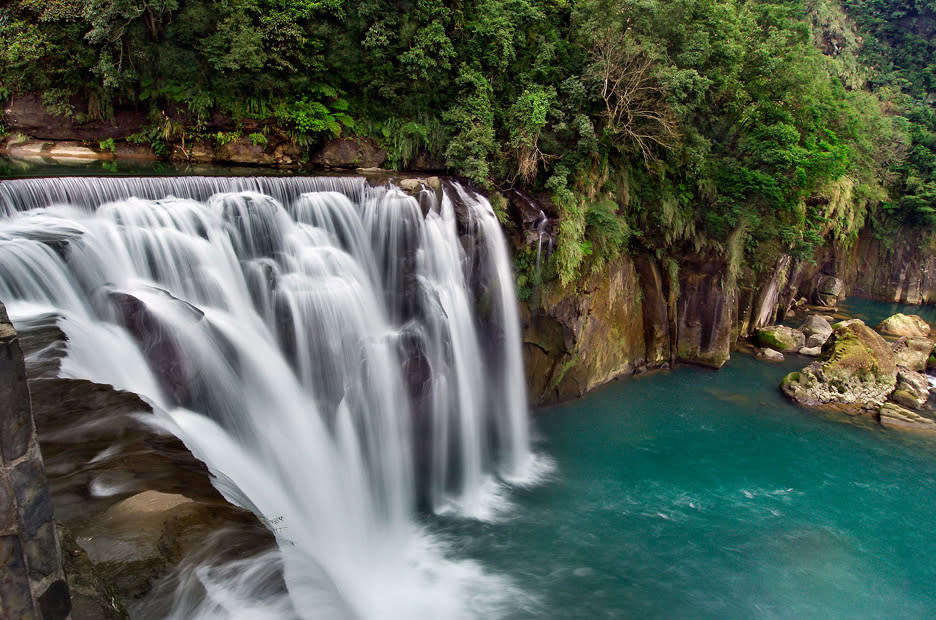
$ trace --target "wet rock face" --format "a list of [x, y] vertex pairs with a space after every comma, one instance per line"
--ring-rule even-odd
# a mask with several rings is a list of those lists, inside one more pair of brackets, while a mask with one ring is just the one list
[[837, 327], [818, 360], [800, 371], [787, 374], [781, 385], [782, 391], [796, 403], [808, 406], [837, 405], [851, 406], [859, 409], [879, 406], [895, 388], [897, 377], [897, 370], [895, 358], [890, 346], [881, 336], [860, 321], [855, 320], [845, 322]]
[[[142, 300], [130, 294], [118, 292], [110, 292], [108, 297], [120, 321], [141, 345], [147, 361], [152, 369], [166, 395], [176, 402], [190, 406], [199, 397], [200, 387], [197, 370], [187, 359], [182, 348], [177, 341], [177, 336], [150, 311]], [[204, 317], [203, 312], [181, 300], [174, 300], [178, 306], [185, 310], [193, 323], [201, 322]], [[165, 293], [166, 297], [172, 297]]]
[[367, 139], [337, 139], [329, 142], [319, 151], [313, 155], [309, 162], [313, 164], [329, 168], [353, 169], [358, 168], [380, 168], [386, 160], [387, 154], [377, 146], [374, 141]]
[[0, 618], [31, 618], [39, 620], [63, 620], [68, 617], [71, 607], [68, 587], [65, 583], [60, 551], [53, 520], [53, 507], [42, 459], [37, 442], [23, 356], [17, 334], [0, 302]]
[[677, 306], [677, 323], [676, 356], [677, 360], [719, 368], [729, 359], [732, 340], [732, 306], [736, 303], [734, 291], [725, 283], [725, 265], [717, 262], [705, 262], [696, 264], [686, 264], [679, 271], [679, 298]]
[[[183, 559], [201, 553], [206, 560], [226, 557], [229, 552], [244, 557], [273, 546], [272, 534], [250, 513], [228, 504], [212, 485], [208, 470], [177, 438], [156, 426], [150, 406], [137, 395], [90, 381], [59, 378], [53, 360], [39, 352], [64, 348], [62, 332], [40, 322], [33, 333], [26, 334], [29, 385], [51, 493], [24, 490], [30, 513], [41, 517], [54, 511], [65, 537], [69, 584], [75, 592], [72, 620], [107, 620], [125, 617], [120, 609], [145, 599], [149, 605], [153, 587], [168, 576]], [[139, 312], [129, 324], [143, 330], [152, 317], [130, 297], [121, 300]], [[209, 545], [212, 533], [224, 530], [227, 537]], [[51, 530], [39, 528], [36, 536], [47, 538]], [[36, 476], [35, 472], [23, 472], [26, 479]], [[43, 604], [56, 609], [51, 598]], [[113, 605], [115, 595], [122, 605]]]

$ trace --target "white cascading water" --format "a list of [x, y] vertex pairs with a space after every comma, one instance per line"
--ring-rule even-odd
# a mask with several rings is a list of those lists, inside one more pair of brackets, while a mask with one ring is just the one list
[[[0, 295], [15, 323], [53, 312], [70, 341], [62, 375], [105, 383], [140, 394], [153, 404], [158, 417], [216, 474], [216, 485], [231, 501], [254, 510], [273, 526], [281, 551], [253, 559], [248, 567], [200, 567], [189, 572], [206, 596], [180, 595], [171, 618], [494, 618], [510, 587], [472, 562], [450, 559], [442, 544], [418, 526], [418, 508], [482, 519], [495, 517], [504, 482], [523, 483], [536, 476], [531, 455], [513, 278], [506, 245], [489, 203], [453, 182], [440, 193], [424, 190], [415, 198], [392, 186], [372, 187], [362, 178], [182, 178], [69, 178], [0, 181]], [[267, 572], [281, 563], [289, 591], [280, 601], [257, 595], [237, 576]]]

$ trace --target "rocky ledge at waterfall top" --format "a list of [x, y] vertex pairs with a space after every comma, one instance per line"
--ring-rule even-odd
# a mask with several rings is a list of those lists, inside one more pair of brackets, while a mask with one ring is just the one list
[[[890, 341], [858, 319], [845, 320], [833, 325], [822, 346], [818, 359], [801, 370], [787, 374], [780, 385], [782, 392], [795, 403], [808, 407], [837, 409], [850, 414], [867, 414], [886, 426], [936, 431], [936, 409], [930, 403], [930, 383], [925, 371], [928, 363], [932, 363], [933, 341], [925, 337], [930, 331], [929, 325], [918, 316], [898, 314], [889, 318], [877, 328], [891, 337]], [[825, 320], [809, 317], [802, 327], [808, 332]]]

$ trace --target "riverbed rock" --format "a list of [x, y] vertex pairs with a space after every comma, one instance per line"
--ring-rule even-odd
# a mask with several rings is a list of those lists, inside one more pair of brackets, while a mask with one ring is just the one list
[[912, 411], [893, 402], [888, 401], [882, 404], [878, 411], [880, 423], [884, 426], [900, 428], [907, 428], [932, 431], [936, 430], [936, 421], [930, 417], [918, 412]]
[[930, 388], [928, 378], [924, 373], [911, 370], [905, 367], [898, 366], [898, 379], [896, 388], [889, 399], [905, 407], [918, 410], [922, 409], [927, 402], [929, 397]]
[[835, 307], [844, 292], [844, 281], [834, 276], [827, 275], [820, 277], [817, 285], [815, 295], [815, 300], [817, 305], [827, 307]]
[[783, 353], [770, 348], [759, 348], [755, 354], [756, 358], [766, 361], [777, 362], [781, 362], [785, 360]]
[[420, 179], [412, 178], [407, 178], [399, 180], [398, 184], [401, 189], [407, 192], [412, 193], [418, 191], [422, 184]]
[[924, 338], [928, 336], [931, 330], [929, 324], [918, 315], [906, 315], [902, 313], [897, 313], [886, 319], [877, 326], [878, 331], [886, 335], [901, 337]]
[[793, 401], [806, 406], [843, 405], [859, 408], [878, 407], [893, 390], [897, 381], [897, 368], [893, 352], [882, 336], [860, 322], [851, 322], [836, 329], [819, 359], [802, 370], [788, 374], [782, 381], [781, 390]]
[[809, 348], [818, 347], [822, 347], [831, 335], [833, 331], [832, 326], [826, 318], [820, 315], [812, 314], [807, 317], [799, 329], [803, 333], [806, 338], [805, 346]]
[[811, 357], [817, 357], [821, 354], [822, 350], [822, 346], [817, 346], [813, 347], [804, 347], [798, 350], [799, 354]]
[[774, 325], [757, 331], [757, 342], [761, 347], [774, 349], [784, 353], [791, 353], [796, 352], [805, 346], [806, 340], [803, 332], [794, 329], [783, 325]]
[[892, 348], [895, 354], [896, 361], [898, 365], [904, 366], [916, 371], [924, 371], [926, 368], [927, 360], [933, 351], [934, 345], [933, 341], [925, 338], [912, 338], [902, 337], [892, 343]]

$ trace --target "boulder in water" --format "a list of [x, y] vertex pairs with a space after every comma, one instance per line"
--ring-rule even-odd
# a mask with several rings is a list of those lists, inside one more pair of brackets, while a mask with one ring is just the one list
[[805, 406], [846, 405], [861, 408], [882, 403], [893, 390], [897, 380], [897, 370], [894, 355], [888, 343], [878, 334], [860, 321], [850, 322], [836, 329], [818, 360], [802, 370], [788, 374], [782, 381], [781, 390], [794, 401]]
[[827, 319], [820, 315], [813, 314], [807, 317], [799, 329], [803, 333], [806, 338], [806, 347], [810, 348], [823, 346], [833, 332], [833, 328]]
[[886, 319], [877, 326], [878, 331], [886, 335], [901, 337], [926, 338], [930, 333], [930, 325], [918, 315], [906, 315], [901, 313], [897, 313]]
[[798, 352], [799, 354], [811, 357], [817, 357], [821, 354], [822, 350], [822, 346], [816, 346], [812, 347], [805, 347], [801, 348]]
[[817, 305], [825, 307], [834, 307], [844, 292], [844, 282], [840, 279], [830, 275], [820, 277], [815, 294], [815, 300]]
[[757, 358], [765, 361], [780, 362], [784, 361], [784, 355], [778, 351], [770, 348], [762, 348], [757, 350], [755, 354]]
[[799, 331], [789, 327], [781, 325], [775, 325], [758, 330], [757, 335], [757, 342], [761, 347], [773, 349], [785, 353], [791, 353], [799, 351], [805, 344], [805, 337], [803, 333]]

